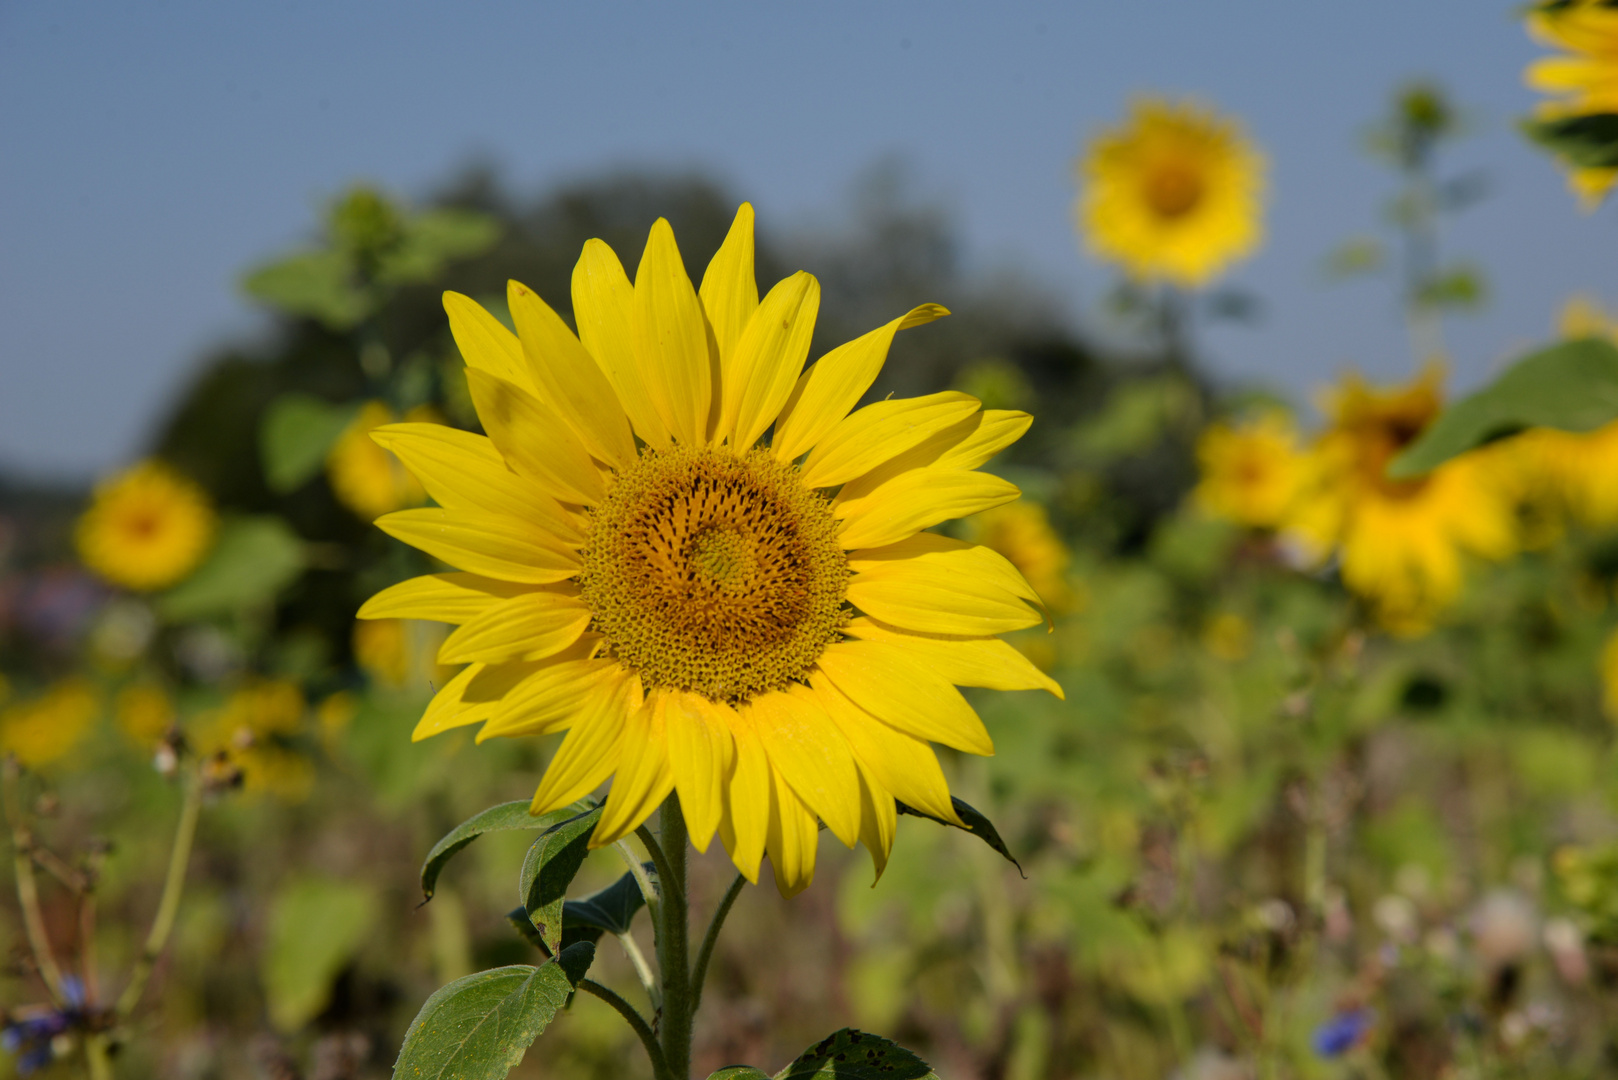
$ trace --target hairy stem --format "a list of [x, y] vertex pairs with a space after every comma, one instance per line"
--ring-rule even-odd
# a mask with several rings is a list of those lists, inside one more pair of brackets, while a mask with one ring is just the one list
[[738, 873], [722, 899], [710, 921], [691, 976], [693, 1015], [700, 1006], [706, 976], [723, 924], [746, 882], [746, 877]]
[[586, 977], [579, 982], [578, 989], [590, 994], [604, 1001], [622, 1016], [640, 1040], [651, 1062], [657, 1080], [669, 1080], [668, 1068], [655, 1033], [634, 1007], [614, 991]]
[[686, 885], [688, 835], [677, 795], [671, 794], [663, 805], [660, 815], [663, 864], [658, 867], [662, 878], [661, 928], [658, 942], [659, 960], [663, 983], [663, 1009], [660, 1030], [664, 1059], [672, 1080], [689, 1080], [692, 1032], [695, 1004], [691, 990], [688, 948], [688, 915]]
[[[684, 901], [684, 885], [683, 874], [677, 883], [674, 878], [674, 872], [668, 855], [658, 840], [644, 824], [635, 829], [636, 836], [642, 840], [659, 875], [659, 886], [662, 893], [677, 892]], [[680, 835], [683, 840], [685, 833], [682, 817], [680, 829]], [[665, 830], [665, 839], [670, 835]], [[683, 870], [683, 852], [681, 856]]]
[[197, 769], [188, 769], [184, 782], [184, 798], [171, 852], [169, 865], [157, 912], [141, 952], [131, 973], [130, 980], [116, 1005], [116, 1015], [121, 1018], [130, 1016], [138, 1004], [145, 986], [173, 928], [183, 890], [202, 800], [202, 784]]
[[34, 842], [32, 834], [23, 818], [18, 791], [20, 770], [15, 758], [7, 755], [3, 769], [4, 808], [12, 831], [15, 881], [26, 933], [35, 964], [52, 997], [58, 1005], [65, 1004], [62, 974], [53, 954], [39, 905], [37, 884], [34, 874]]

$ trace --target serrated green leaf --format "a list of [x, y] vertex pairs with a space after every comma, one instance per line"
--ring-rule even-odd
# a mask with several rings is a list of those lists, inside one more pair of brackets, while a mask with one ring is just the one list
[[1533, 353], [1518, 361], [1488, 386], [1454, 403], [1423, 431], [1420, 436], [1389, 464], [1388, 475], [1395, 480], [1420, 476], [1461, 453], [1531, 427], [1546, 427], [1572, 431], [1590, 431], [1618, 418], [1618, 348], [1605, 339], [1591, 338], [1560, 343]]
[[332, 445], [352, 421], [359, 409], [358, 404], [334, 404], [308, 394], [288, 393], [277, 398], [267, 407], [260, 429], [260, 451], [268, 486], [277, 493], [288, 493], [303, 485], [319, 471]]
[[352, 328], [370, 313], [371, 301], [354, 282], [352, 264], [346, 255], [337, 251], [313, 251], [296, 254], [258, 268], [248, 273], [242, 281], [242, 288], [252, 297], [287, 314], [317, 319], [332, 329], [340, 331]]
[[566, 891], [587, 856], [589, 837], [602, 813], [602, 807], [596, 807], [548, 828], [534, 841], [525, 856], [519, 879], [519, 899], [548, 948], [555, 951], [559, 948], [563, 930], [563, 909]]
[[[614, 883], [588, 897], [566, 901], [563, 910], [564, 930], [573, 926], [584, 926], [615, 934], [628, 933], [635, 915], [644, 905], [644, 897], [633, 874], [625, 873]], [[644, 866], [651, 879], [656, 882], [655, 867], [649, 863]]]
[[189, 578], [157, 598], [156, 604], [159, 614], [168, 621], [184, 621], [226, 613], [268, 601], [300, 575], [305, 565], [303, 541], [278, 517], [266, 515], [228, 519], [222, 525], [210, 555]]
[[262, 974], [270, 1021], [277, 1030], [290, 1035], [321, 1013], [329, 1002], [332, 983], [357, 953], [374, 926], [378, 904], [373, 889], [357, 882], [302, 877], [283, 886], [272, 900]]
[[1585, 168], [1618, 168], [1618, 113], [1597, 113], [1549, 119], [1530, 118], [1522, 122], [1522, 130], [1528, 138], [1576, 167]]
[[936, 1072], [913, 1053], [882, 1037], [844, 1028], [812, 1047], [776, 1076], [776, 1080], [809, 1080], [813, 1078], [834, 1078], [838, 1080], [937, 1080]]
[[548, 829], [575, 816], [589, 805], [580, 803], [538, 817], [529, 813], [530, 801], [518, 800], [488, 808], [464, 822], [441, 838], [430, 851], [421, 871], [421, 885], [425, 900], [430, 900], [434, 893], [437, 879], [451, 857], [486, 833], [524, 829]]
[[449, 984], [430, 996], [408, 1030], [392, 1073], [395, 1080], [501, 1080], [521, 1061], [529, 1047], [566, 1002], [593, 962], [595, 946], [585, 943], [568, 948], [557, 960], [538, 966], [514, 965], [477, 973]]
[[[965, 831], [977, 836], [1018, 869], [1019, 873], [1026, 877], [1019, 863], [1012, 855], [991, 821], [984, 815], [962, 800], [952, 796], [951, 801], [957, 814], [965, 824]], [[925, 813], [896, 800], [897, 813], [922, 817], [948, 826], [960, 828], [952, 823]]]
[[742, 1066], [734, 1066], [724, 1068], [709, 1075], [708, 1080], [771, 1080], [770, 1075], [760, 1070], [752, 1067]]

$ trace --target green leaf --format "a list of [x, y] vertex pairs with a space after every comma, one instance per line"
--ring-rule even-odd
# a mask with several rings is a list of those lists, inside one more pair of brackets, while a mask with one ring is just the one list
[[[637, 912], [644, 906], [644, 897], [633, 873], [625, 873], [614, 883], [586, 898], [566, 901], [563, 908], [563, 930], [576, 926], [590, 927], [614, 934], [628, 933]], [[656, 879], [655, 867], [648, 862], [644, 868], [655, 883]]]
[[297, 1031], [323, 1011], [329, 1002], [332, 984], [369, 936], [376, 921], [377, 898], [371, 887], [356, 882], [304, 877], [285, 884], [272, 901], [262, 973], [271, 1024], [286, 1035]]
[[524, 829], [548, 829], [574, 817], [590, 804], [576, 803], [569, 807], [540, 816], [529, 814], [530, 801], [518, 800], [488, 808], [462, 823], [439, 840], [431, 850], [421, 870], [421, 885], [425, 900], [430, 900], [434, 894], [438, 877], [451, 857], [486, 833]]
[[426, 281], [436, 276], [449, 261], [482, 253], [499, 240], [500, 226], [497, 219], [478, 212], [459, 209], [429, 210], [407, 221], [402, 241], [382, 258], [378, 271], [379, 279], [392, 284], [408, 284]]
[[756, 1068], [745, 1066], [730, 1066], [710, 1074], [707, 1080], [771, 1080], [768, 1074]]
[[332, 445], [352, 421], [360, 408], [357, 404], [337, 405], [307, 394], [289, 393], [276, 398], [267, 408], [260, 429], [260, 450], [267, 482], [272, 491], [284, 494], [299, 488], [319, 471]]
[[[977, 836], [1016, 867], [1022, 876], [1027, 877], [1017, 860], [1013, 857], [991, 821], [984, 815], [959, 798], [952, 796], [951, 801], [957, 814], [965, 824], [965, 831]], [[952, 823], [925, 813], [896, 800], [897, 813], [921, 817], [958, 828]]]
[[1528, 138], [1575, 167], [1586, 168], [1618, 168], [1618, 113], [1597, 113], [1550, 119], [1531, 118], [1522, 121], [1522, 130]]
[[602, 807], [596, 807], [549, 828], [534, 841], [526, 854], [519, 878], [519, 899], [548, 947], [554, 952], [559, 948], [563, 930], [563, 909], [566, 891], [587, 856], [589, 837], [602, 813]]
[[585, 943], [568, 948], [557, 960], [538, 966], [514, 965], [477, 973], [444, 986], [430, 997], [409, 1027], [392, 1073], [395, 1080], [501, 1080], [520, 1063], [527, 1050], [569, 998], [593, 962], [595, 946]]
[[296, 579], [304, 568], [304, 544], [280, 517], [266, 515], [234, 518], [223, 523], [210, 555], [190, 577], [156, 599], [159, 612], [168, 621], [184, 621], [221, 614], [269, 601], [276, 593]]
[[1482, 306], [1487, 297], [1487, 290], [1481, 271], [1476, 268], [1463, 265], [1450, 268], [1435, 274], [1420, 286], [1415, 297], [1417, 304], [1431, 307], [1460, 309], [1473, 309]]
[[[928, 1065], [909, 1051], [882, 1037], [846, 1028], [835, 1033], [805, 1052], [778, 1075], [775, 1080], [809, 1080], [813, 1078], [835, 1078], [839, 1080], [937, 1080], [937, 1076]], [[746, 1077], [749, 1073], [743, 1072], [735, 1075]]]
[[1488, 386], [1456, 402], [1423, 431], [1420, 436], [1389, 464], [1388, 475], [1395, 480], [1420, 476], [1461, 453], [1534, 426], [1574, 431], [1589, 431], [1618, 418], [1618, 347], [1606, 339], [1590, 338], [1560, 343], [1533, 353], [1518, 361]]
[[242, 280], [242, 288], [252, 297], [287, 314], [317, 319], [333, 330], [341, 331], [353, 328], [371, 312], [371, 301], [354, 283], [352, 265], [347, 256], [338, 251], [316, 251], [296, 254], [253, 270]]

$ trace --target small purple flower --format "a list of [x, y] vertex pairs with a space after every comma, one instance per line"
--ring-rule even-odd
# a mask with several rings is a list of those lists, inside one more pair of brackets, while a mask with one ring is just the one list
[[0, 1030], [0, 1045], [16, 1057], [16, 1067], [19, 1075], [26, 1076], [51, 1064], [54, 1058], [52, 1047], [53, 1040], [71, 1026], [75, 1018], [66, 1013], [53, 1009], [23, 1018], [14, 1018]]
[[1357, 1045], [1369, 1030], [1374, 1019], [1374, 1013], [1368, 1009], [1356, 1009], [1338, 1014], [1316, 1029], [1311, 1040], [1312, 1048], [1318, 1056], [1329, 1058], [1339, 1057]]

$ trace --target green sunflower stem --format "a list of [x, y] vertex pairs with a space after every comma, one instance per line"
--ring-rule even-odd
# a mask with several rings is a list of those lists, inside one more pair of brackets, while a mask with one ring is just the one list
[[661, 931], [658, 936], [659, 964], [663, 980], [662, 1010], [659, 1031], [665, 1065], [672, 1080], [689, 1080], [695, 1002], [690, 973], [687, 889], [688, 834], [677, 795], [671, 794], [662, 806], [660, 817], [661, 847], [666, 867], [659, 917]]

